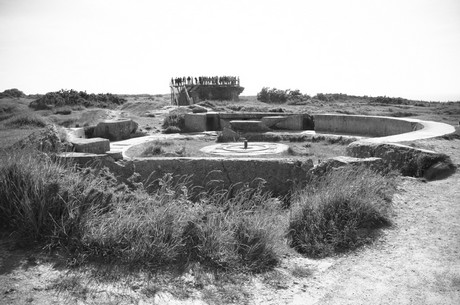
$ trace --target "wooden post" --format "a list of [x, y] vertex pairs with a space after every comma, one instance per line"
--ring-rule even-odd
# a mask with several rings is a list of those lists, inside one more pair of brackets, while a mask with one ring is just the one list
[[186, 95], [188, 103], [190, 106], [192, 104], [191, 99], [188, 93], [188, 91], [185, 85], [184, 84], [184, 88]]

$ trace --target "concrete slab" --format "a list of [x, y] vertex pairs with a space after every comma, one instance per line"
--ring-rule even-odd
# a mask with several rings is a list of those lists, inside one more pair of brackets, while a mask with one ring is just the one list
[[106, 152], [110, 150], [110, 142], [108, 139], [100, 138], [93, 138], [89, 139], [81, 138], [75, 138], [70, 141], [73, 145], [75, 152], [88, 153], [99, 154], [103, 154]]
[[207, 129], [207, 113], [195, 113], [191, 114], [187, 113], [186, 115], [185, 113], [185, 130], [188, 132], [197, 132], [206, 131]]
[[99, 123], [96, 127], [94, 131], [94, 136], [108, 139], [112, 141], [116, 141], [130, 138], [132, 134], [136, 132], [138, 125], [137, 123], [129, 119], [127, 120], [107, 120]]

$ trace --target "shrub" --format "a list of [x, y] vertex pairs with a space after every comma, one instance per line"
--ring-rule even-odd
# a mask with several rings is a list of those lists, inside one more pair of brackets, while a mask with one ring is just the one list
[[302, 95], [299, 90], [282, 90], [274, 88], [271, 89], [267, 87], [263, 87], [261, 91], [257, 95], [257, 100], [266, 103], [284, 103], [288, 101], [296, 101], [296, 102], [309, 99], [310, 97], [307, 95]]
[[21, 91], [15, 88], [11, 89], [4, 90], [1, 94], [0, 92], [0, 98], [7, 98], [5, 97], [14, 98], [19, 98], [27, 96]]
[[408, 100], [400, 97], [394, 98], [389, 97], [385, 96], [377, 96], [379, 97], [374, 97], [370, 98], [370, 102], [372, 103], [385, 104], [399, 104], [397, 105], [404, 104], [410, 104], [412, 103]]
[[257, 95], [257, 99], [262, 102], [267, 103], [284, 103], [287, 101], [288, 97], [288, 91], [286, 90], [281, 90], [274, 88], [272, 89], [264, 87]]
[[119, 105], [123, 104], [126, 100], [122, 98], [115, 95], [109, 93], [105, 94], [89, 94], [85, 92], [81, 91], [80, 92], [73, 90], [65, 90], [61, 90], [56, 92], [50, 92], [40, 97], [36, 100], [30, 103], [30, 107], [36, 110], [45, 109], [50, 109], [54, 107], [71, 106], [97, 107], [104, 108], [110, 108]]
[[317, 95], [312, 98], [316, 99], [320, 101], [327, 102], [331, 99], [327, 96], [328, 95], [322, 93], [318, 93]]
[[[179, 129], [178, 133], [179, 132], [185, 129], [185, 113], [170, 113], [164, 119], [162, 127], [165, 129], [169, 127], [175, 127]], [[167, 133], [171, 133], [173, 132], [169, 132]]]
[[318, 181], [298, 194], [292, 207], [288, 235], [290, 245], [300, 252], [313, 257], [322, 257], [355, 248], [371, 240], [375, 229], [390, 224], [391, 197], [395, 190], [394, 182], [388, 178], [362, 167], [346, 167], [331, 171]]

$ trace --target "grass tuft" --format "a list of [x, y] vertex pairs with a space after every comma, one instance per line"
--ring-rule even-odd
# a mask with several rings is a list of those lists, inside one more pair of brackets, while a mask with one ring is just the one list
[[391, 198], [395, 190], [395, 185], [390, 179], [365, 168], [359, 167], [346, 167], [332, 171], [318, 181], [300, 192], [292, 207], [291, 212], [288, 235], [290, 245], [300, 252], [313, 257], [322, 257], [353, 249], [371, 240], [376, 229], [390, 224]]

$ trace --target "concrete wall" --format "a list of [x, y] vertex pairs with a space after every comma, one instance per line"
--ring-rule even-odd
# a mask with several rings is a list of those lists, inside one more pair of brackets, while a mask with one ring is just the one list
[[423, 125], [417, 122], [413, 122], [403, 119], [387, 117], [371, 116], [345, 115], [325, 114], [316, 114], [318, 115], [313, 115], [315, 124], [315, 132], [325, 132], [337, 134], [344, 133], [344, 134], [368, 136], [379, 137], [411, 132], [417, 130], [422, 129]]
[[228, 188], [231, 185], [239, 183], [249, 184], [254, 186], [260, 178], [266, 180], [265, 188], [277, 195], [283, 195], [288, 193], [295, 184], [306, 179], [308, 170], [313, 167], [313, 162], [309, 159], [301, 162], [296, 160], [279, 158], [274, 159], [254, 158], [191, 158], [146, 158], [133, 160], [134, 171], [140, 174], [143, 180], [150, 177], [151, 181], [163, 177], [164, 174], [171, 173], [175, 176], [192, 175], [191, 180], [192, 184], [197, 186], [222, 187]]

